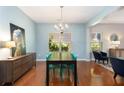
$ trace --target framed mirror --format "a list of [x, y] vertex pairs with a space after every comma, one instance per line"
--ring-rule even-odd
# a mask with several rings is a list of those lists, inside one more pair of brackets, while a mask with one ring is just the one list
[[110, 38], [111, 41], [119, 41], [119, 39], [118, 35], [114, 33], [114, 34], [111, 35]]

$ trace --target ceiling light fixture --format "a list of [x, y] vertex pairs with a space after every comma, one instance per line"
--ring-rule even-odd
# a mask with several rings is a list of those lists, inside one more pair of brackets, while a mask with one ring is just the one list
[[63, 11], [62, 10], [64, 6], [60, 6], [61, 11], [60, 15], [60, 19], [56, 20], [58, 21], [58, 24], [55, 24], [54, 27], [62, 33], [66, 30], [64, 29], [67, 29], [69, 27], [67, 23], [66, 25], [63, 20]]

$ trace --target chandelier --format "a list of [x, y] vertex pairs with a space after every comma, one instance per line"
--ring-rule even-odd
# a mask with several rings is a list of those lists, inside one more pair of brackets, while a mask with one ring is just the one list
[[58, 24], [55, 24], [54, 27], [62, 33], [68, 28], [68, 24], [65, 24], [63, 20], [63, 11], [62, 10], [64, 6], [60, 6], [61, 11], [60, 15], [60, 19], [58, 19]]

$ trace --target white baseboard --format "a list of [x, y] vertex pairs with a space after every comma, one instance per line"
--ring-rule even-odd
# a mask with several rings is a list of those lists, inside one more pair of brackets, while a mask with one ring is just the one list
[[[77, 59], [77, 61], [91, 61], [88, 59]], [[43, 62], [47, 60], [45, 59], [36, 59], [36, 61], [42, 61]]]
[[77, 61], [88, 61], [89, 62], [91, 60], [87, 59], [77, 59]]
[[35, 60], [39, 62], [39, 61], [43, 61], [42, 62], [46, 61], [46, 59], [37, 59]]

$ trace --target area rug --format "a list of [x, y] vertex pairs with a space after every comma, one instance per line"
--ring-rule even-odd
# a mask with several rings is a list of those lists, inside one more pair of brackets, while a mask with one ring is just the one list
[[105, 65], [103, 64], [99, 64], [99, 65], [112, 72], [114, 72], [110, 63], [106, 64]]

